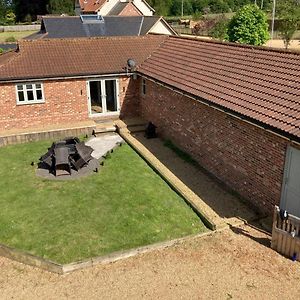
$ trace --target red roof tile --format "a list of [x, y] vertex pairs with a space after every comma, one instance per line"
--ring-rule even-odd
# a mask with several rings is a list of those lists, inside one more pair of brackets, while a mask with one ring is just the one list
[[153, 36], [150, 35], [141, 37], [120, 37], [98, 38], [63, 39], [35, 40], [24, 40], [19, 43], [19, 52], [4, 54], [0, 55], [0, 81], [46, 78], [96, 75], [118, 73], [124, 72], [128, 59], [131, 58], [140, 63], [146, 59], [167, 37], [165, 36]]
[[139, 67], [139, 72], [174, 87], [229, 110], [291, 134], [300, 138], [300, 53], [271, 50], [267, 48], [246, 46], [175, 37], [171, 37]]
[[85, 12], [91, 12], [89, 13], [96, 12], [108, 1], [106, 0], [79, 0], [80, 4], [81, 10]]

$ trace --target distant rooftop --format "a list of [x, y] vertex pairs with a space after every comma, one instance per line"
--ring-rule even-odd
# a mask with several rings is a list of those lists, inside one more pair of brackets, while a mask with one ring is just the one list
[[104, 16], [104, 17], [97, 15], [82, 15], [80, 16], [67, 17], [69, 16], [55, 17], [48, 16], [42, 18], [41, 28], [40, 32], [34, 34], [26, 38], [29, 39], [52, 38], [66, 38], [89, 37], [114, 36], [134, 36], [145, 35], [159, 22], [163, 22], [166, 28], [169, 28], [170, 34], [177, 34], [161, 17], [155, 16]]

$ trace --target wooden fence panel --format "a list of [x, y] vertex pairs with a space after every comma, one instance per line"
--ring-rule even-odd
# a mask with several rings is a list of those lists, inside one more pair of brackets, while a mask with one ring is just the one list
[[300, 231], [299, 233], [300, 225], [300, 218], [289, 214], [287, 218], [283, 218], [280, 214], [280, 210], [278, 206], [275, 206], [273, 220], [272, 237], [271, 246], [274, 250], [287, 257], [295, 259], [300, 261]]

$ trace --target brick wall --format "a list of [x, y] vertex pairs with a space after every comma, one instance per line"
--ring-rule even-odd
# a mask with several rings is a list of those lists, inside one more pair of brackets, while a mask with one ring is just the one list
[[120, 78], [120, 92], [119, 90], [120, 98], [120, 103], [121, 107], [120, 116], [124, 118], [129, 117], [134, 117], [138, 115], [139, 113], [139, 80], [135, 80], [131, 78], [127, 77], [122, 77], [124, 78]]
[[140, 97], [140, 110], [143, 117], [147, 120], [151, 120], [157, 125], [160, 132], [165, 138], [169, 138], [178, 146], [189, 153], [207, 170], [254, 205], [267, 213], [273, 213], [273, 204], [279, 204], [280, 199], [287, 141], [269, 132], [237, 119], [175, 92], [146, 80], [147, 95]]
[[124, 9], [123, 9], [119, 15], [122, 16], [140, 16], [142, 15], [139, 11], [132, 3], [128, 3]]
[[20, 105], [16, 105], [16, 95], [15, 84], [0, 84], [0, 103], [1, 107], [0, 116], [0, 130], [18, 128], [22, 128], [51, 125], [55, 123], [87, 120], [88, 114], [86, 90], [86, 84], [84, 80], [72, 80], [70, 81], [49, 81], [43, 82], [45, 103], [36, 104]]
[[[0, 132], [9, 129], [22, 129], [30, 127], [41, 127], [49, 125], [83, 121], [89, 119], [88, 112], [88, 105], [86, 79], [70, 80], [48, 81], [43, 82], [45, 103], [22, 105], [17, 105], [16, 100], [16, 95], [15, 84], [0, 84]], [[137, 111], [138, 87], [129, 77], [121, 77], [119, 86], [120, 95], [121, 113], [124, 117], [136, 115]]]

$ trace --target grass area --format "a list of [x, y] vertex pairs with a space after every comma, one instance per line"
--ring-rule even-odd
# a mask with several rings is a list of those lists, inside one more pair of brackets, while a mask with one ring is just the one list
[[1, 32], [0, 35], [0, 42], [6, 42], [7, 38], [14, 37], [16, 41], [17, 41], [32, 34], [36, 32], [37, 31], [22, 31], [18, 32]]
[[30, 165], [31, 161], [37, 162], [39, 157], [45, 152], [52, 142], [43, 141], [0, 148], [0, 189], [1, 193], [0, 202], [0, 243], [5, 244], [60, 263], [67, 263], [87, 258], [107, 254], [114, 251], [127, 249], [197, 233], [206, 230], [203, 224], [193, 211], [185, 203], [127, 144], [118, 148], [107, 161], [99, 173], [95, 173], [88, 177], [73, 181], [49, 181], [35, 176], [35, 168]]
[[198, 164], [196, 160], [192, 158], [192, 156], [186, 152], [182, 150], [175, 145], [174, 145], [172, 141], [168, 140], [166, 140], [163, 145], [167, 147], [176, 153], [180, 158], [186, 162], [191, 164], [195, 166], [198, 166]]

